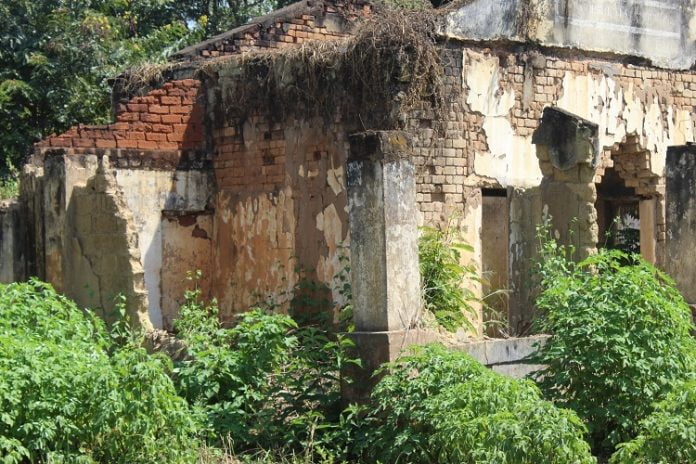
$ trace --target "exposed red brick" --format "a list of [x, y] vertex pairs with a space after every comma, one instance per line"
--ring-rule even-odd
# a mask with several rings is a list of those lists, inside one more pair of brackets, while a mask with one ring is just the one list
[[185, 114], [190, 112], [192, 107], [188, 106], [172, 106], [168, 108], [170, 113], [175, 114]]
[[181, 98], [177, 96], [161, 96], [160, 99], [162, 105], [180, 105], [181, 103]]
[[138, 148], [138, 141], [133, 140], [129, 139], [121, 139], [123, 140], [116, 140], [117, 148]]
[[150, 113], [159, 114], [168, 114], [170, 111], [169, 107], [160, 105], [149, 105], [148, 110]]
[[161, 116], [157, 114], [143, 113], [141, 119], [142, 121], [150, 123], [161, 123]]
[[178, 124], [182, 122], [182, 116], [180, 115], [173, 115], [170, 114], [166, 115], [162, 115], [161, 118], [161, 122], [164, 124]]
[[145, 134], [145, 136], [146, 140], [151, 141], [167, 141], [167, 135], [165, 134], [159, 133], [149, 132]]
[[99, 148], [116, 148], [116, 140], [114, 139], [99, 139], [97, 140], [96, 141], [96, 147]]
[[154, 141], [138, 141], [137, 144], [137, 148], [142, 149], [150, 150], [154, 150], [158, 148], [158, 143]]
[[138, 113], [134, 113], [126, 112], [118, 115], [117, 119], [120, 121], [128, 122], [129, 121], [135, 121], [139, 120], [140, 117]]
[[127, 110], [133, 112], [146, 112], [148, 109], [148, 105], [144, 104], [140, 104], [130, 103], [127, 106]]

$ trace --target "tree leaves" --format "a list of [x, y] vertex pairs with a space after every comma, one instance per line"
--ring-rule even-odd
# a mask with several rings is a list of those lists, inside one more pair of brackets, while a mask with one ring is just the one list
[[0, 3], [0, 179], [11, 176], [10, 165], [19, 166], [29, 153], [34, 142], [53, 133], [60, 133], [79, 123], [108, 123], [111, 116], [109, 79], [118, 75], [128, 68], [148, 62], [162, 62], [176, 51], [208, 36], [239, 25], [256, 15], [263, 14], [283, 4], [284, 0], [183, 0], [14, 0]]

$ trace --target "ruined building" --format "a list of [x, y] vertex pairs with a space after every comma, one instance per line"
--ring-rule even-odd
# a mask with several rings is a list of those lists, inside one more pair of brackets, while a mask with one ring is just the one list
[[696, 98], [696, 19], [693, 2], [685, 0], [472, 0], [417, 14], [384, 13], [362, 0], [305, 0], [179, 52], [154, 78], [126, 74], [114, 81], [114, 124], [76, 127], [41, 141], [23, 172], [19, 199], [0, 208], [0, 281], [39, 276], [85, 306], [109, 309], [116, 294], [125, 293], [130, 307], [146, 327], [170, 328], [187, 285], [186, 272], [200, 268], [203, 294], [217, 298], [225, 318], [263, 300], [286, 304], [302, 277], [324, 283], [328, 298], [340, 302], [343, 297], [336, 279], [350, 261], [357, 328], [388, 338], [413, 325], [420, 307], [416, 243], [417, 225], [437, 225], [454, 217], [474, 251], [470, 259], [491, 277], [491, 287], [508, 289], [510, 296], [499, 304], [517, 333], [525, 333], [532, 317], [530, 275], [537, 242], [536, 227], [550, 216], [556, 237], [575, 244], [579, 257], [617, 238], [606, 233], [619, 228], [645, 257], [672, 274], [689, 301], [696, 302], [696, 228], [696, 150], [693, 146]]

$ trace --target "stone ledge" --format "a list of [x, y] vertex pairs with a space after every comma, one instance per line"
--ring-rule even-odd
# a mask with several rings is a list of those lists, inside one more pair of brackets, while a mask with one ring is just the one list
[[543, 345], [548, 339], [550, 335], [538, 335], [529, 337], [502, 339], [495, 339], [475, 341], [453, 345], [451, 348], [465, 352], [483, 364], [490, 366], [514, 363], [523, 363], [525, 359], [536, 351], [536, 344]]

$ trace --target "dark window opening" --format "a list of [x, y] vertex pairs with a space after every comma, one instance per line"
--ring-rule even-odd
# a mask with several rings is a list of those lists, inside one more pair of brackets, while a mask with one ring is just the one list
[[617, 249], [631, 253], [640, 253], [640, 220], [639, 209], [640, 197], [636, 195], [635, 189], [626, 186], [624, 181], [613, 168], [609, 168], [605, 172], [601, 182], [597, 187], [597, 199], [596, 204], [599, 232], [599, 241], [598, 245], [600, 248]]

